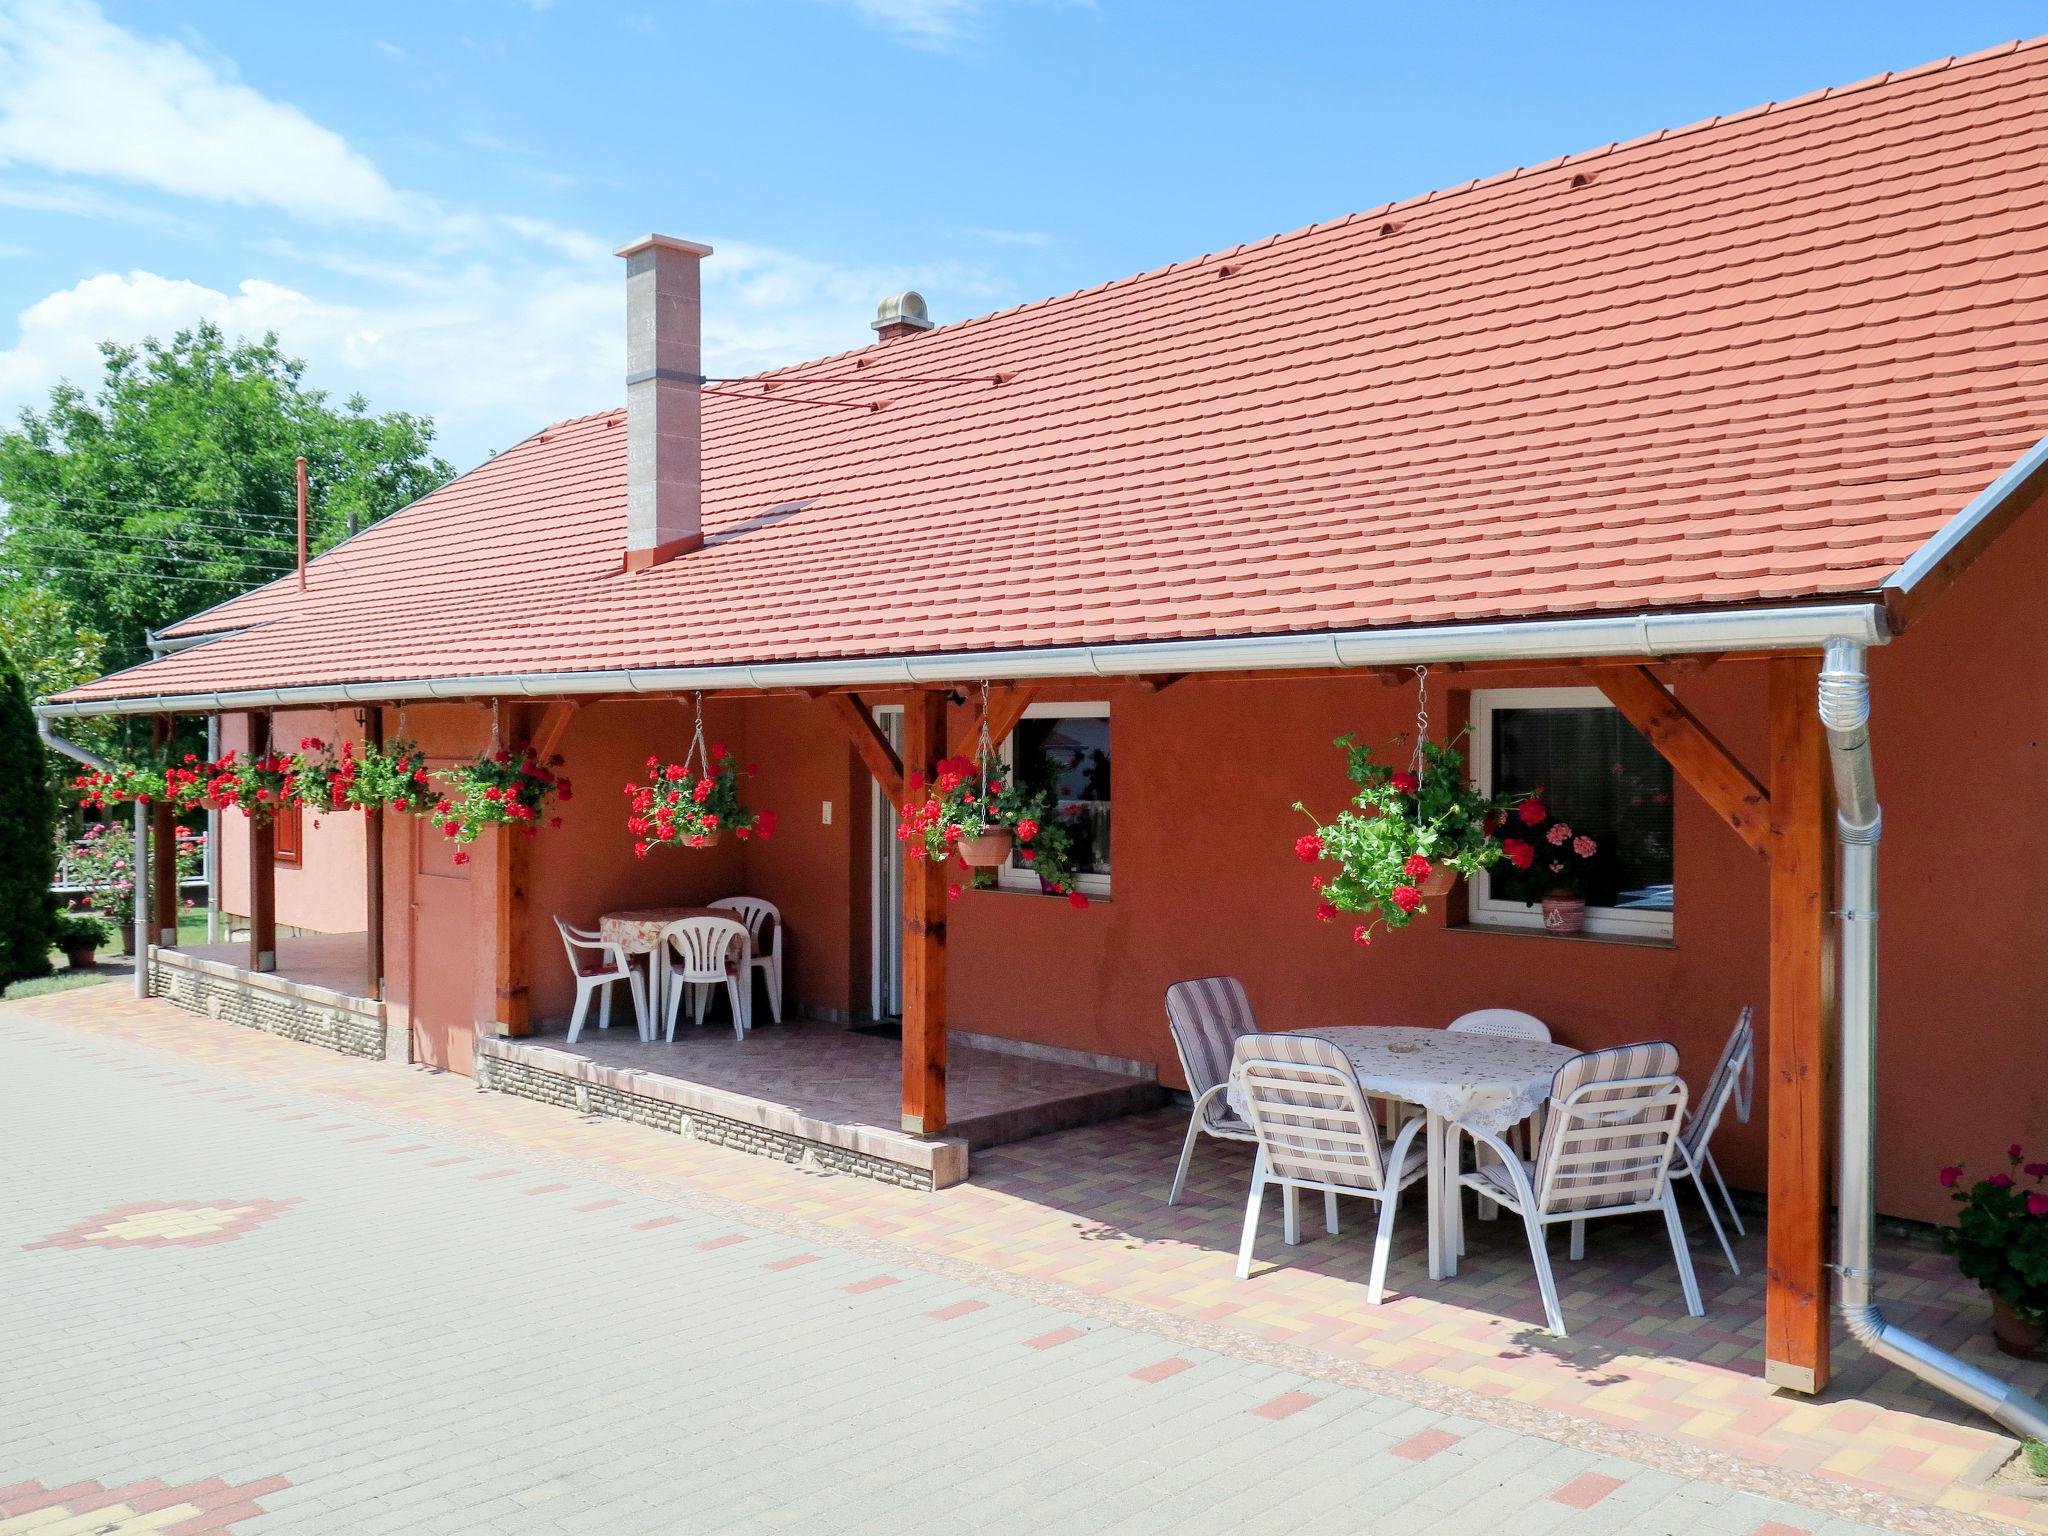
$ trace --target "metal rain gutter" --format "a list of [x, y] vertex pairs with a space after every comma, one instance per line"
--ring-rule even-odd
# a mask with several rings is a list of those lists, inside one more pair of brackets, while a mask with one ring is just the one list
[[1839, 1246], [1837, 1304], [1849, 1332], [1864, 1348], [1979, 1410], [2025, 1439], [2048, 1440], [2048, 1408], [2014, 1387], [1885, 1321], [1874, 1300], [1874, 1175], [1877, 997], [1877, 852], [1882, 830], [1869, 744], [1870, 687], [1864, 647], [1851, 639], [1829, 641], [1819, 682], [1819, 710], [1828, 740], [1836, 791], [1839, 859], [1838, 1002], [1841, 1049], [1841, 1094], [1838, 1167]]
[[465, 699], [820, 687], [898, 688], [924, 684], [973, 682], [986, 677], [1035, 681], [1245, 670], [1280, 670], [1608, 656], [1666, 657], [1733, 650], [1819, 649], [1834, 639], [1881, 645], [1890, 637], [1880, 606], [1864, 603], [1470, 624], [809, 661], [558, 672], [526, 672], [366, 683], [343, 683], [169, 694], [43, 704], [36, 707], [42, 718], [154, 713], [196, 713]]

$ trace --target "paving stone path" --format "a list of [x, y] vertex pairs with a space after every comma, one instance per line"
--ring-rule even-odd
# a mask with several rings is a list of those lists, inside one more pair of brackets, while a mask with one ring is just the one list
[[54, 1050], [41, 1030], [0, 1027], [0, 1533], [347, 1533], [895, 1532], [920, 1527], [988, 1533], [1196, 1533], [1711, 1532], [1843, 1536], [1877, 1527], [1199, 1348], [944, 1276], [573, 1174], [421, 1123], [411, 1132], [144, 1052]]

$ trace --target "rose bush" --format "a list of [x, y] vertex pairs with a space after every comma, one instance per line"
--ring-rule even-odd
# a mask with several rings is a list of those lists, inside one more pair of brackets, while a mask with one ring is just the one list
[[[1428, 907], [1423, 886], [1446, 869], [1466, 877], [1497, 863], [1504, 856], [1500, 830], [1517, 797], [1483, 795], [1467, 782], [1464, 759], [1454, 743], [1423, 743], [1421, 773], [1384, 763], [1351, 735], [1334, 743], [1347, 754], [1347, 773], [1357, 790], [1351, 807], [1296, 840], [1293, 851], [1301, 861], [1334, 864], [1336, 873], [1311, 876], [1311, 887], [1318, 894], [1317, 918], [1333, 922], [1344, 912], [1370, 914], [1353, 932], [1354, 941], [1369, 945], [1377, 927], [1403, 928]], [[1315, 819], [1299, 801], [1294, 808]]]
[[775, 811], [754, 812], [743, 799], [741, 781], [757, 772], [751, 763], [742, 768], [723, 744], [712, 744], [703, 755], [705, 761], [700, 767], [695, 746], [682, 762], [663, 763], [656, 755], [646, 759], [647, 782], [624, 785], [629, 807], [627, 827], [635, 835], [635, 855], [643, 859], [657, 847], [708, 847], [730, 830], [739, 841], [758, 836], [764, 840], [772, 836], [776, 823]]

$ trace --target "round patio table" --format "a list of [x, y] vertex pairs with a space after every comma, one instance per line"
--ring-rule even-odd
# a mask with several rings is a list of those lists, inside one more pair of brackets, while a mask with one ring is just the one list
[[[660, 943], [660, 934], [668, 924], [687, 918], [712, 917], [738, 921], [738, 914], [727, 909], [695, 906], [677, 906], [618, 910], [600, 915], [598, 929], [602, 940], [618, 944], [627, 956], [646, 956], [650, 1002], [657, 1024], [666, 1015], [667, 959]], [[736, 954], [727, 956], [727, 972], [744, 975], [751, 945], [743, 936], [735, 941]]]
[[1456, 1172], [1449, 1163], [1456, 1154], [1456, 1139], [1447, 1133], [1452, 1121], [1497, 1136], [1537, 1111], [1545, 1101], [1555, 1070], [1580, 1053], [1566, 1045], [1451, 1032], [1443, 1029], [1387, 1026], [1353, 1026], [1293, 1030], [1285, 1033], [1319, 1038], [1337, 1047], [1352, 1064], [1366, 1093], [1416, 1104], [1426, 1112], [1430, 1275], [1434, 1280], [1454, 1275], [1457, 1267]]

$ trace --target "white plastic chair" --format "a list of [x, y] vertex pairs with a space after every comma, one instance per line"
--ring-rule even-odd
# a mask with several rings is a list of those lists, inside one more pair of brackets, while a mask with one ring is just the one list
[[640, 1040], [652, 1041], [653, 1028], [647, 995], [641, 977], [620, 944], [604, 940], [600, 933], [575, 929], [558, 915], [554, 919], [566, 950], [576, 985], [576, 999], [567, 1034], [567, 1043], [575, 1044], [583, 1030], [592, 993], [599, 995], [599, 1029], [608, 1030], [610, 1026], [611, 984], [622, 980], [628, 983]]
[[1672, 1177], [1692, 1179], [1732, 1272], [1742, 1273], [1719, 1217], [1713, 1194], [1707, 1187], [1705, 1174], [1710, 1171], [1739, 1235], [1746, 1231], [1708, 1146], [1724, 1113], [1732, 1102], [1740, 1121], [1749, 1119], [1754, 1070], [1753, 1007], [1744, 1006], [1704, 1091], [1681, 1127]]
[[1231, 1110], [1225, 1097], [1237, 1040], [1259, 1032], [1242, 984], [1233, 976], [1217, 976], [1175, 983], [1166, 990], [1166, 1011], [1176, 1053], [1195, 1102], [1167, 1202], [1171, 1206], [1179, 1202], [1198, 1135], [1205, 1134], [1223, 1140], [1250, 1142], [1257, 1140], [1250, 1126]]
[[1687, 1098], [1687, 1087], [1677, 1074], [1678, 1052], [1666, 1042], [1651, 1042], [1584, 1054], [1567, 1063], [1554, 1075], [1545, 1126], [1534, 1165], [1525, 1164], [1498, 1136], [1464, 1127], [1480, 1150], [1477, 1169], [1460, 1175], [1458, 1183], [1523, 1216], [1550, 1331], [1563, 1338], [1567, 1333], [1546, 1246], [1548, 1226], [1564, 1221], [1571, 1225], [1571, 1257], [1583, 1257], [1585, 1220], [1655, 1210], [1663, 1211], [1689, 1316], [1704, 1314], [1670, 1175]]
[[750, 1021], [748, 996], [750, 948], [746, 925], [733, 918], [695, 916], [671, 922], [662, 929], [658, 940], [667, 973], [665, 1009], [667, 1042], [673, 1042], [680, 1003], [686, 989], [692, 991], [694, 1024], [702, 1027], [711, 986], [725, 985], [733, 1013], [735, 1037], [743, 1040]]
[[1488, 1008], [1468, 1012], [1452, 1020], [1445, 1028], [1450, 1032], [1548, 1043], [1552, 1038], [1549, 1028], [1535, 1016], [1517, 1010], [1502, 1008]]
[[1283, 1240], [1291, 1246], [1300, 1242], [1299, 1193], [1305, 1189], [1324, 1192], [1327, 1226], [1334, 1233], [1336, 1196], [1349, 1194], [1377, 1201], [1380, 1207], [1367, 1296], [1370, 1305], [1381, 1302], [1399, 1193], [1427, 1173], [1427, 1156], [1414, 1140], [1425, 1121], [1412, 1118], [1387, 1149], [1382, 1143], [1379, 1125], [1351, 1063], [1337, 1047], [1311, 1035], [1256, 1035], [1238, 1039], [1231, 1076], [1258, 1145], [1236, 1269], [1238, 1279], [1248, 1278], [1265, 1187], [1278, 1183], [1284, 1191]]
[[[760, 972], [767, 990], [772, 1019], [778, 1024], [783, 1022], [783, 978], [782, 945], [783, 921], [778, 909], [773, 903], [761, 898], [740, 896], [720, 899], [710, 903], [710, 907], [734, 912], [747, 928], [751, 947], [748, 982], [751, 987], [751, 972]], [[762, 943], [763, 927], [768, 929], [769, 945], [764, 949]]]

